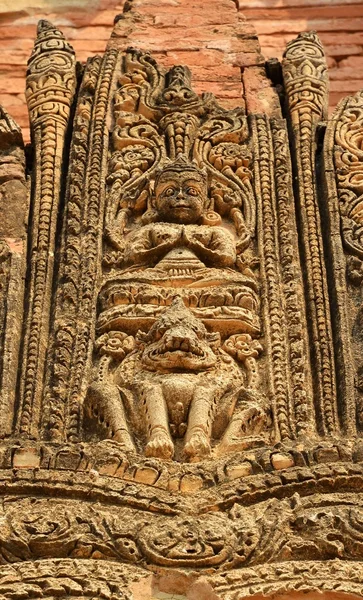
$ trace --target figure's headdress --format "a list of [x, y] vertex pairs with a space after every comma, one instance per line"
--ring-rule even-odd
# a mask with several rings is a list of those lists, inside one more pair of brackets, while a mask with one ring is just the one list
[[168, 162], [157, 174], [155, 180], [155, 187], [156, 187], [160, 179], [166, 177], [164, 176], [173, 173], [187, 174], [187, 173], [206, 184], [207, 184], [207, 174], [206, 170], [199, 168], [196, 163], [189, 161], [185, 155], [179, 155], [176, 160]]

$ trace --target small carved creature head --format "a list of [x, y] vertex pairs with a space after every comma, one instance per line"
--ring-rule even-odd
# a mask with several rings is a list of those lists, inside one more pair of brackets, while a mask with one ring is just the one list
[[189, 371], [199, 371], [211, 368], [216, 364], [217, 357], [214, 351], [220, 346], [220, 335], [216, 333], [208, 333], [203, 323], [192, 314], [190, 310], [185, 307], [181, 298], [177, 297], [167, 310], [163, 312], [147, 334], [138, 333], [137, 340], [143, 349], [141, 361], [148, 369], [172, 372]]
[[181, 156], [178, 159], [163, 169], [156, 179], [155, 184], [155, 207], [161, 220], [168, 222], [190, 224], [196, 224], [201, 218], [209, 203], [207, 189], [207, 179], [205, 174], [193, 164]]

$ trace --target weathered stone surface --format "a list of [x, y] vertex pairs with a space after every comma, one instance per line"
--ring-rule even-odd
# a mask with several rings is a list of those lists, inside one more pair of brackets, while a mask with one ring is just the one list
[[[362, 394], [362, 242], [363, 104], [361, 92], [343, 101], [327, 126], [327, 63], [321, 42], [313, 31], [288, 42], [283, 61], [264, 61], [249, 23], [237, 12], [244, 4], [222, 0], [206, 9], [194, 0], [127, 0], [104, 55], [91, 57], [84, 69], [77, 68], [74, 50], [59, 29], [43, 19], [27, 68], [26, 91], [32, 131], [32, 146], [25, 150], [20, 129], [4, 110], [0, 115], [0, 525], [0, 595], [5, 598], [97, 598], [133, 600], [241, 600], [249, 597], [314, 598], [318, 591], [323, 600], [362, 596], [363, 535]], [[64, 12], [64, 29], [80, 48], [106, 37], [107, 25], [98, 13], [96, 29], [78, 13], [76, 34]], [[359, 68], [360, 56], [330, 62], [334, 71]], [[4, 93], [19, 99], [19, 82], [14, 80]], [[334, 3], [336, 20], [349, 22], [338, 3]], [[263, 19], [258, 0], [247, 8]], [[313, 5], [309, 17], [320, 20], [321, 11]], [[294, 21], [305, 18], [295, 5]], [[333, 85], [339, 90], [340, 79], [334, 74]]]

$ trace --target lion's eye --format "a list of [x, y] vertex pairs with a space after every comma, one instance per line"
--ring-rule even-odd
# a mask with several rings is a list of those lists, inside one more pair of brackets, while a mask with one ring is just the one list
[[173, 187], [170, 187], [166, 189], [164, 193], [165, 196], [169, 196], [168, 197], [173, 195], [175, 191]]
[[190, 187], [186, 189], [188, 190], [187, 191], [188, 195], [193, 196], [197, 196], [198, 194], [198, 190], [196, 188]]

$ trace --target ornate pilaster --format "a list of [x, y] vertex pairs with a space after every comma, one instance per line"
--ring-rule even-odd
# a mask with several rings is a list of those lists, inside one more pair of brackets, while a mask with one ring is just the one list
[[11, 434], [13, 427], [16, 399], [17, 375], [23, 310], [24, 282], [26, 266], [26, 225], [28, 209], [24, 146], [21, 130], [5, 110], [0, 108], [0, 210], [1, 214], [0, 235], [0, 412], [2, 416], [0, 423], [0, 436], [7, 436]]
[[328, 226], [328, 241], [330, 253], [330, 266], [331, 292], [335, 316], [333, 323], [337, 341], [338, 382], [345, 430], [350, 434], [354, 434], [356, 422], [360, 432], [363, 426], [363, 387], [362, 383], [363, 365], [361, 358], [363, 349], [361, 332], [362, 324], [362, 264], [363, 255], [362, 232], [362, 200], [363, 188], [361, 182], [363, 174], [363, 154], [362, 150], [363, 122], [363, 96], [361, 91], [354, 96], [341, 100], [328, 125], [325, 138], [323, 161], [325, 184], [324, 212]]
[[40, 414], [40, 407], [45, 360], [51, 312], [51, 302], [54, 268], [54, 258], [57, 251], [55, 244], [64, 175], [63, 167], [66, 163], [65, 142], [76, 85], [76, 75], [74, 51], [59, 31], [46, 21], [40, 21], [34, 50], [29, 61], [27, 77], [26, 94], [29, 110], [33, 144], [35, 150], [31, 209], [32, 219], [30, 234], [30, 242], [24, 342], [21, 368], [20, 405], [16, 430], [21, 434], [27, 436], [36, 436]]
[[319, 210], [315, 170], [316, 140], [317, 127], [320, 121], [325, 118], [327, 102], [327, 69], [323, 48], [315, 33], [302, 34], [288, 44], [282, 64], [293, 150], [292, 159], [296, 182], [295, 186], [298, 203], [298, 217], [302, 258], [305, 269], [305, 289], [310, 338], [315, 394], [315, 405], [319, 432], [324, 435], [334, 435], [339, 432], [340, 426], [337, 409], [334, 354], [331, 323], [331, 317], [323, 243], [321, 219]]
[[108, 145], [106, 123], [110, 94], [110, 87], [117, 57], [117, 51], [109, 51], [103, 59], [96, 57], [87, 64], [79, 93], [75, 116], [71, 149], [71, 167], [68, 181], [61, 252], [60, 273], [55, 300], [55, 316], [44, 402], [44, 411], [42, 417], [42, 433], [56, 441], [77, 440], [80, 432], [80, 421], [82, 414], [82, 403], [86, 390], [85, 376], [90, 366], [90, 344], [93, 337], [94, 320], [93, 316], [96, 299], [96, 286], [99, 275], [99, 264], [98, 259], [103, 218], [105, 193], [103, 182]]
[[315, 428], [308, 352], [308, 348], [300, 266], [299, 262], [289, 158], [286, 154], [287, 143], [287, 134], [284, 122], [256, 115], [253, 119], [253, 135], [256, 155], [255, 168], [255, 181], [259, 220], [258, 226], [261, 262], [261, 277], [263, 284], [263, 294], [267, 343], [270, 395], [272, 400], [275, 423], [276, 439], [288, 440], [306, 434], [315, 435]]

